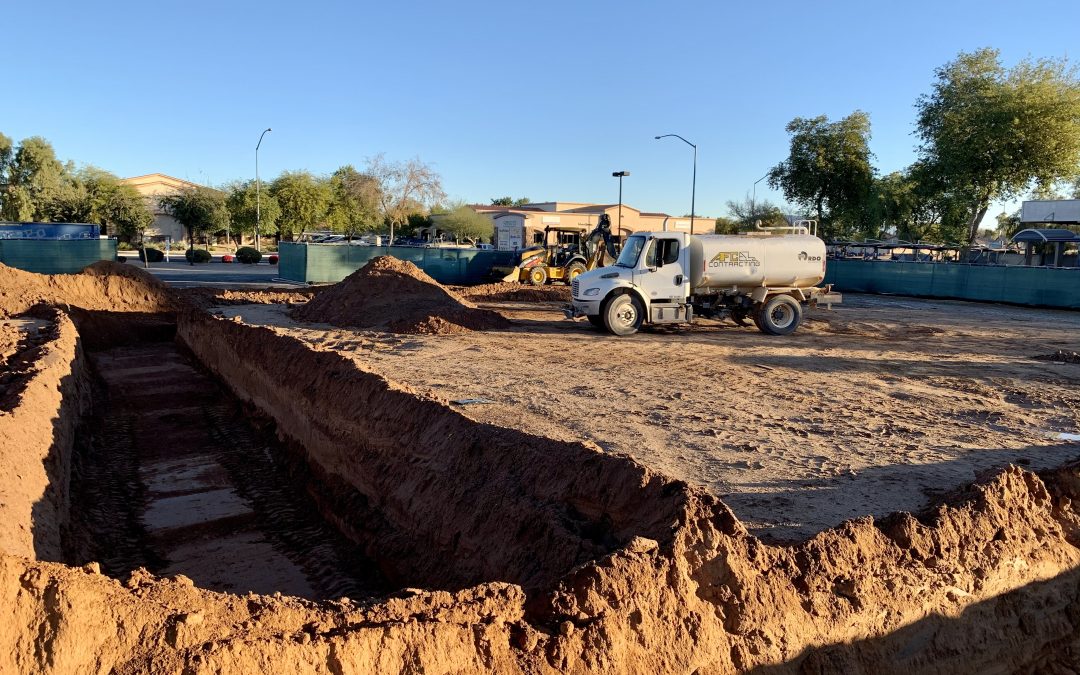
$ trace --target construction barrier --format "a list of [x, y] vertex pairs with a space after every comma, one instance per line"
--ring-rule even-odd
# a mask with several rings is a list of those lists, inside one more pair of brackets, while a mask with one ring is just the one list
[[906, 295], [925, 297], [998, 302], [1059, 308], [1080, 309], [1080, 268], [971, 265], [951, 263], [939, 263], [829, 259], [824, 283], [832, 283], [837, 291]]
[[512, 264], [515, 258], [515, 252], [453, 248], [364, 246], [341, 244], [307, 244], [282, 242], [279, 246], [279, 273], [282, 278], [293, 281], [315, 283], [333, 283], [339, 281], [365, 265], [373, 257], [388, 255], [414, 264], [441, 284], [472, 284], [489, 280], [492, 266]]
[[12, 267], [31, 272], [47, 274], [76, 273], [88, 265], [101, 260], [117, 260], [117, 239], [76, 239], [64, 240], [0, 239], [0, 263]]

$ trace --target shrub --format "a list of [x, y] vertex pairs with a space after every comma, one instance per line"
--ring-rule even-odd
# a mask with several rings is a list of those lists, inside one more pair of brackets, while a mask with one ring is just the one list
[[123, 251], [129, 251], [134, 250], [135, 247], [129, 242], [125, 241], [119, 241], [117, 245], [117, 249]]
[[279, 256], [277, 254], [273, 254], [268, 257], [268, 260], [269, 264], [274, 265], [278, 264], [279, 260]]
[[[151, 247], [147, 247], [138, 249], [138, 258], [152, 263], [164, 261], [164, 252], [158, 249]], [[144, 251], [145, 250], [145, 259], [144, 256]]]
[[223, 254], [220, 260], [224, 263], [231, 263], [236, 262], [236, 257], [231, 254]]
[[258, 263], [262, 259], [262, 254], [256, 249], [252, 247], [240, 247], [236, 253], [236, 257], [241, 263], [248, 264]]
[[185, 254], [185, 258], [190, 262], [201, 263], [211, 262], [212, 256], [209, 251], [202, 249], [188, 249]]

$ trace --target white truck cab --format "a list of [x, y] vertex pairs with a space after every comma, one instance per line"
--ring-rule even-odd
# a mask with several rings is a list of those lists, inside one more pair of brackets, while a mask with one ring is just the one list
[[825, 244], [803, 228], [784, 228], [784, 233], [769, 231], [751, 235], [717, 235], [695, 236], [680, 232], [635, 233], [628, 238], [615, 264], [582, 274], [572, 281], [572, 306], [566, 312], [569, 318], [585, 317], [594, 325], [617, 335], [632, 335], [642, 324], [689, 323], [696, 314], [716, 318], [730, 317], [741, 325], [748, 325], [747, 318], [752, 318], [762, 332], [777, 335], [790, 334], [800, 325], [803, 304], [834, 304], [842, 299], [829, 288], [815, 287], [825, 276]]

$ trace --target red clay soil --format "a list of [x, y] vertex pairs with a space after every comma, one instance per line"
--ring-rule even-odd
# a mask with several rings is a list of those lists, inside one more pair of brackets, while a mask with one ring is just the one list
[[501, 282], [468, 287], [450, 287], [461, 297], [476, 301], [544, 302], [569, 302], [571, 298], [571, 287], [566, 285], [556, 286], [552, 285], [534, 286], [510, 282]]
[[295, 318], [305, 321], [360, 328], [384, 328], [394, 333], [437, 334], [504, 328], [511, 323], [496, 312], [476, 308], [473, 304], [437, 282], [413, 264], [388, 256], [379, 256], [342, 281], [315, 296], [307, 304], [293, 311]]
[[0, 264], [0, 316], [13, 316], [24, 312], [36, 304], [77, 307], [88, 310], [99, 310], [117, 312], [157, 312], [173, 310], [173, 296], [163, 284], [151, 275], [135, 267], [109, 261], [100, 261], [86, 267], [81, 273], [48, 275], [31, 273]]
[[198, 287], [177, 289], [176, 294], [188, 305], [204, 309], [223, 306], [257, 304], [298, 304], [307, 302], [320, 291], [330, 287], [298, 288], [294, 290], [271, 289], [263, 290]]

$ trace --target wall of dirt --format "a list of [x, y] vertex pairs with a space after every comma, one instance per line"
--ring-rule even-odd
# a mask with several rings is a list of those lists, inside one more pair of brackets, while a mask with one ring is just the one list
[[319, 481], [309, 487], [325, 505], [324, 512], [357, 541], [371, 542], [371, 556], [382, 562], [386, 576], [403, 584], [450, 589], [496, 580], [517, 583], [530, 590], [548, 587], [573, 567], [612, 552], [637, 535], [668, 541], [685, 499], [681, 486], [633, 462], [602, 453], [596, 446], [564, 442], [472, 421], [438, 400], [389, 381], [334, 352], [315, 351], [292, 337], [194, 311], [183, 314], [178, 323], [178, 338], [242, 399], [249, 401], [276, 421], [279, 434], [303, 450]]
[[0, 552], [31, 558], [58, 561], [62, 559], [61, 532], [68, 519], [69, 503], [69, 481], [74, 437], [79, 419], [89, 404], [89, 384], [84, 357], [75, 326], [64, 313], [47, 311], [39, 316], [50, 318], [48, 341], [9, 358], [6, 364], [10, 378], [0, 398]]

